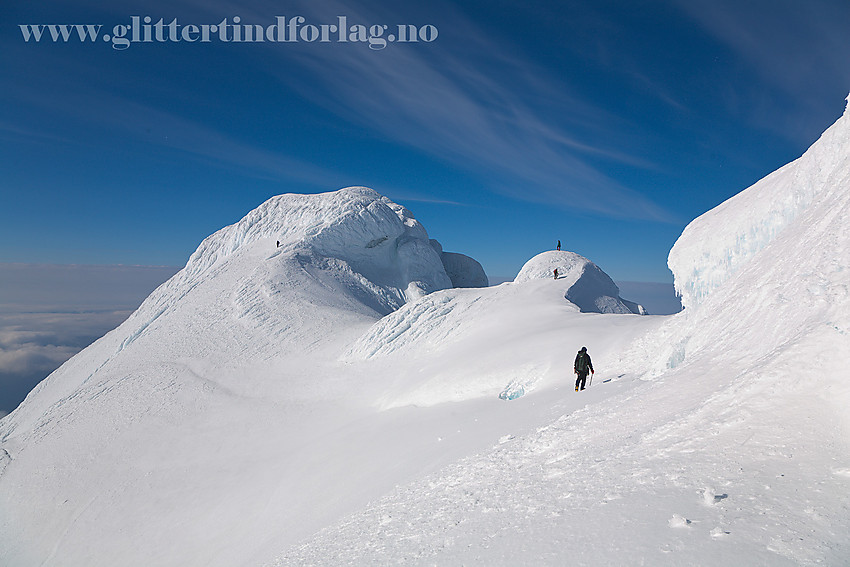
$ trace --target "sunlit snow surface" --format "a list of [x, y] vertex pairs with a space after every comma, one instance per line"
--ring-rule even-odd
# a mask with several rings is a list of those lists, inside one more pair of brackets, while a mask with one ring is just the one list
[[[205, 241], [182, 272], [161, 287], [126, 323], [65, 364], [0, 424], [0, 564], [13, 565], [842, 565], [850, 555], [850, 238], [849, 119], [846, 114], [793, 166], [794, 174], [775, 174], [727, 204], [693, 222], [671, 253], [670, 263], [689, 308], [674, 317], [584, 313], [566, 298], [572, 279], [529, 278], [490, 288], [452, 289], [439, 254], [410, 212], [364, 188], [317, 196], [280, 196]], [[597, 369], [589, 389], [575, 393], [571, 371], [575, 352], [586, 345]], [[771, 236], [745, 254], [735, 247], [752, 228]], [[774, 208], [795, 211], [781, 222], [772, 221]]]
[[[673, 250], [670, 263], [689, 308], [633, 342], [617, 361], [606, 361], [603, 371], [622, 380], [596, 385], [584, 394], [571, 393], [568, 385], [509, 402], [531, 413], [541, 405], [561, 415], [530, 432], [506, 435], [490, 447], [407, 485], [281, 555], [277, 565], [362, 564], [547, 565], [841, 565], [850, 557], [850, 283], [850, 116], [845, 114], [802, 158], [728, 203], [694, 221]], [[759, 241], [753, 248], [734, 246]]]

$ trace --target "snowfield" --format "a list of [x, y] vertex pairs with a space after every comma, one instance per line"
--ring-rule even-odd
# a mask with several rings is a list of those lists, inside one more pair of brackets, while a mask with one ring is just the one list
[[[546, 252], [531, 259], [514, 281], [490, 288], [474, 259], [442, 251], [408, 210], [365, 188], [348, 188], [330, 194], [277, 196], [203, 242], [184, 269], [152, 294], [130, 319], [54, 372], [14, 412], [0, 420], [0, 564], [13, 566], [172, 565], [846, 565], [850, 559], [850, 227], [850, 113], [846, 112], [802, 157], [689, 224], [668, 260], [687, 309], [673, 317], [644, 316], [591, 261], [569, 252]], [[597, 371], [587, 391], [574, 392], [572, 362], [581, 346], [587, 347]]]

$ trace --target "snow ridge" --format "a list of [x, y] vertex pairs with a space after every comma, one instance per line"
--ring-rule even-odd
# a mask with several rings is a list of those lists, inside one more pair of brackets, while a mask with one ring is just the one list
[[[351, 400], [359, 390], [340, 378], [337, 360], [342, 350], [379, 318], [420, 297], [453, 286], [424, 228], [408, 210], [368, 188], [354, 187], [317, 195], [290, 194], [273, 197], [236, 222], [205, 239], [182, 270], [152, 293], [123, 324], [78, 354], [42, 382], [16, 410], [0, 422], [0, 564], [42, 564], [60, 556], [65, 565], [91, 565], [112, 557], [116, 563], [129, 564], [140, 561], [134, 550], [140, 540], [159, 542], [148, 562], [159, 564], [235, 564], [246, 561], [243, 550], [194, 545], [186, 510], [213, 531], [199, 527], [212, 542], [218, 529], [234, 533], [223, 510], [253, 509], [238, 539], [252, 539], [277, 522], [282, 533], [305, 528], [309, 501], [294, 518], [253, 504], [260, 486], [263, 501], [270, 499], [266, 468], [255, 463], [280, 458], [279, 470], [289, 471], [288, 455], [305, 449], [295, 430], [309, 436], [326, 427], [340, 427], [345, 418], [339, 414], [314, 416], [315, 408]], [[293, 470], [290, 482], [310, 485], [317, 475], [301, 476]], [[47, 508], [52, 509], [49, 526], [42, 522]], [[86, 544], [96, 532], [99, 545]], [[183, 487], [177, 495], [167, 486]], [[55, 501], [68, 503], [57, 510]]]

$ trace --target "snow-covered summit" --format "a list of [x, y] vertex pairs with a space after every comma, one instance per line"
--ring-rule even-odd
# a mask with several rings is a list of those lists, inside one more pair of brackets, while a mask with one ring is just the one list
[[[337, 310], [350, 316], [354, 314], [373, 319], [391, 312], [410, 300], [452, 285], [439, 257], [430, 246], [427, 232], [408, 210], [366, 187], [351, 187], [319, 194], [284, 194], [271, 198], [238, 221], [206, 238], [188, 260], [186, 267], [155, 291], [117, 332], [125, 335], [120, 349], [135, 341], [155, 321], [176, 310], [197, 309], [206, 310], [214, 303], [230, 298], [221, 308], [210, 312], [210, 318], [227, 322], [223, 314], [233, 311], [232, 317], [249, 325], [261, 326], [269, 333], [293, 338], [319, 332], [307, 330], [323, 323], [324, 317], [304, 316], [307, 311]], [[302, 348], [298, 339], [293, 348]]]
[[513, 283], [523, 283], [536, 280], [554, 280], [556, 269], [558, 283], [566, 289], [565, 298], [579, 307], [582, 312], [634, 314], [645, 314], [643, 307], [619, 297], [619, 289], [610, 277], [595, 264], [583, 256], [567, 251], [548, 251], [539, 254], [529, 260], [521, 269]]
[[204, 240], [189, 260], [185, 270], [189, 277], [196, 276], [240, 249], [258, 243], [268, 247], [279, 241], [282, 253], [293, 251], [308, 251], [320, 256], [342, 260], [375, 284], [395, 288], [398, 302], [451, 286], [437, 255], [430, 253], [428, 233], [406, 208], [366, 187], [349, 187], [334, 192], [318, 194], [286, 194], [271, 198], [238, 222], [219, 231]]
[[727, 280], [754, 256], [776, 238], [817, 199], [831, 192], [847, 190], [850, 173], [850, 95], [844, 113], [801, 157], [768, 175], [750, 187], [697, 218], [687, 226], [669, 254], [668, 264], [675, 277], [675, 285], [685, 308], [693, 308]]

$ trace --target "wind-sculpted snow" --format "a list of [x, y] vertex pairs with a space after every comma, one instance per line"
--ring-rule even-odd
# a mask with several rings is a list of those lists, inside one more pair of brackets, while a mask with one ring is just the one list
[[848, 106], [841, 118], [827, 130], [800, 158], [770, 174], [747, 189], [691, 222], [673, 247], [669, 255], [668, 264], [675, 277], [676, 288], [686, 309], [695, 307], [777, 237], [823, 194], [847, 189], [850, 178], [850, 96]]
[[566, 251], [548, 251], [537, 255], [526, 263], [513, 281], [519, 283], [543, 279], [554, 279], [557, 269], [557, 278], [566, 284], [565, 298], [575, 304], [584, 312], [628, 314], [628, 313], [645, 314], [645, 310], [639, 305], [619, 298], [619, 289], [610, 277], [591, 261], [577, 254]]
[[[184, 270], [156, 291], [126, 323], [73, 358], [41, 384], [16, 411], [0, 420], [0, 563], [7, 565], [211, 565], [337, 565], [730, 565], [843, 565], [850, 554], [850, 444], [850, 340], [850, 198], [843, 145], [840, 155], [819, 157], [826, 185], [761, 249], [695, 306], [669, 318], [580, 312], [613, 309], [624, 301], [586, 259], [566, 253], [536, 256], [516, 281], [489, 288], [452, 289], [438, 251], [408, 212], [367, 189], [354, 188], [327, 195], [279, 196], [205, 241]], [[573, 359], [583, 345], [591, 353], [596, 372], [586, 391], [574, 391]], [[693, 266], [703, 261], [689, 230], [678, 250], [694, 252]], [[723, 240], [724, 223], [718, 218], [711, 233]], [[790, 185], [779, 175], [777, 201]]]
[[[408, 304], [401, 309], [385, 317], [371, 328], [347, 353], [347, 358], [369, 358], [394, 352], [401, 348], [414, 346], [419, 347], [434, 344], [449, 336], [458, 336], [460, 326], [464, 322], [466, 312], [476, 301], [460, 303], [456, 301], [457, 292], [442, 292], [431, 295], [413, 303]], [[422, 344], [427, 337], [428, 343]]]
[[[43, 410], [20, 411], [4, 422], [6, 435], [26, 420], [49, 424], [54, 413], [61, 413], [67, 401], [80, 395], [80, 388], [101, 384], [100, 374], [107, 373], [112, 360], [150, 333], [156, 346], [147, 345], [153, 359], [182, 356], [219, 356], [226, 360], [234, 347], [244, 354], [262, 352], [263, 358], [313, 351], [335, 336], [327, 329], [345, 322], [368, 324], [412, 299], [452, 285], [424, 229], [407, 210], [368, 188], [353, 187], [331, 193], [315, 195], [287, 194], [269, 199], [238, 222], [220, 230], [203, 241], [182, 270], [152, 293], [126, 322], [40, 384], [21, 407], [39, 403]], [[233, 332], [232, 323], [238, 323], [243, 332]]]
[[[497, 443], [409, 483], [282, 553], [275, 565], [463, 565], [845, 565], [850, 554], [850, 411], [850, 189], [847, 114], [801, 159], [692, 225], [670, 255], [678, 266], [715, 266], [721, 286], [677, 268], [689, 308], [664, 320], [611, 359], [593, 361], [598, 373], [588, 392], [560, 394], [560, 403], [547, 404], [560, 393], [540, 387], [529, 394], [521, 381], [505, 382], [503, 404], [518, 412], [546, 404], [556, 415], [534, 430], [505, 427]], [[576, 314], [583, 330], [603, 316], [611, 337], [621, 324], [654, 319]], [[538, 273], [537, 291], [555, 291], [546, 264]], [[411, 351], [400, 345], [388, 358]], [[717, 243], [730, 243], [728, 256]], [[753, 248], [734, 248], [754, 240]]]
[[548, 251], [536, 255], [524, 264], [514, 279], [514, 283], [523, 283], [528, 281], [554, 278], [554, 270], [558, 269], [558, 279], [566, 281], [568, 287], [575, 283], [581, 276], [585, 267], [590, 261], [582, 256], [568, 251]]
[[[188, 548], [178, 551], [190, 536], [175, 526], [194, 524], [182, 517], [194, 507], [195, 518], [210, 517], [221, 490], [234, 490], [231, 503], [239, 507], [253, 500], [243, 478], [263, 476], [262, 469], [242, 469], [268, 449], [257, 452], [220, 428], [247, 428], [259, 444], [269, 427], [294, 427], [305, 421], [301, 408], [320, 399], [344, 397], [350, 390], [339, 385], [332, 368], [343, 349], [373, 322], [414, 299], [452, 285], [424, 229], [407, 210], [367, 188], [348, 188], [330, 194], [275, 196], [237, 222], [205, 239], [180, 272], [156, 290], [129, 319], [46, 378], [0, 425], [0, 563], [40, 564], [57, 556], [70, 565], [102, 564], [114, 552], [116, 565], [140, 562], [133, 554], [134, 540], [158, 541], [170, 564], [210, 563]], [[161, 482], [186, 488], [165, 508], [158, 506], [164, 492]], [[159, 511], [143, 528], [130, 527], [150, 505]], [[101, 546], [82, 544], [97, 532], [102, 534]], [[46, 528], [41, 519], [49, 508], [55, 520]], [[192, 465], [177, 465], [182, 455], [192, 455]], [[81, 533], [80, 539], [62, 535], [70, 529]], [[144, 471], [163, 461], [163, 471]], [[55, 509], [55, 501], [72, 502], [65, 508]], [[259, 516], [247, 524], [275, 520]], [[245, 464], [228, 464], [240, 454]], [[274, 410], [276, 403], [286, 404], [287, 411]], [[164, 564], [162, 555], [148, 563]], [[220, 564], [234, 564], [223, 555]], [[15, 495], [37, 493], [22, 500]], [[216, 455], [231, 453], [223, 462]], [[42, 471], [34, 482], [32, 471]]]
[[656, 325], [658, 321], [612, 314], [585, 314], [564, 298], [569, 281], [544, 279], [484, 288], [443, 290], [407, 304], [397, 311], [380, 320], [354, 342], [342, 359], [349, 365], [370, 365], [395, 371], [401, 368], [417, 368], [415, 378], [410, 376], [384, 391], [376, 404], [381, 410], [408, 406], [429, 407], [448, 402], [459, 402], [484, 398], [515, 399], [533, 392], [543, 384], [570, 379], [574, 354], [584, 343], [595, 352], [596, 360], [604, 365], [612, 357], [616, 358], [626, 342], [643, 329]]
[[225, 228], [206, 239], [191, 257], [185, 270], [190, 278], [197, 276], [245, 245], [265, 240], [270, 244], [280, 240], [282, 247], [281, 253], [287, 253], [295, 249], [309, 248], [320, 256], [345, 260], [352, 269], [374, 283], [388, 285], [400, 290], [399, 299], [403, 303], [408, 292], [414, 297], [451, 286], [436, 254], [430, 254], [428, 235], [425, 230], [406, 209], [368, 188], [352, 187], [329, 194], [317, 195], [286, 194], [270, 199], [237, 223]]
[[[258, 266], [266, 264], [310, 273], [319, 280], [322, 272], [340, 284], [339, 297], [331, 301], [359, 311], [361, 307], [349, 305], [352, 298], [382, 315], [398, 309], [405, 301], [452, 285], [437, 256], [430, 253], [427, 233], [407, 210], [368, 188], [352, 187], [328, 194], [316, 195], [287, 194], [272, 198], [236, 223], [217, 232], [204, 240], [189, 260], [186, 267], [152, 294], [131, 318], [134, 328], [122, 343], [121, 349], [132, 342], [166, 311], [180, 304], [189, 293], [205, 280], [219, 278], [227, 266], [223, 263], [234, 254], [256, 248], [257, 257], [250, 260]], [[274, 295], [291, 276], [276, 274], [274, 268], [261, 276], [253, 271], [248, 285], [266, 285], [265, 296], [255, 295], [255, 300]], [[236, 304], [244, 305], [249, 288], [236, 296]], [[265, 312], [280, 311], [273, 306], [266, 305]], [[241, 309], [242, 314], [250, 313], [253, 309]], [[264, 311], [254, 306], [253, 311]]]

